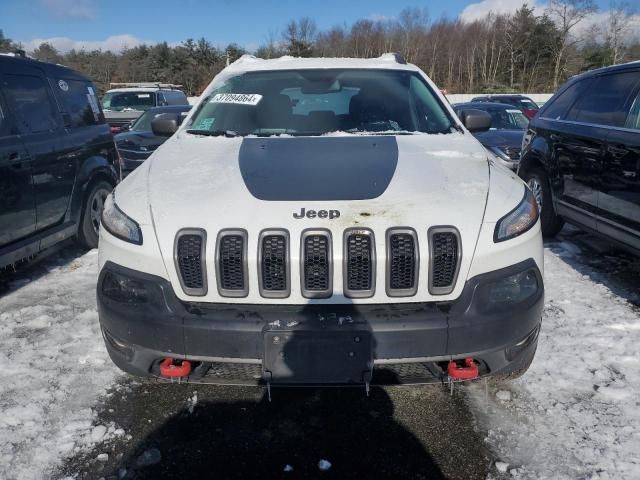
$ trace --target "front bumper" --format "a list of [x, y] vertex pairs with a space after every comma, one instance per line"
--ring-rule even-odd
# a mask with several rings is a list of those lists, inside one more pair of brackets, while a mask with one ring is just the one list
[[[447, 360], [473, 357], [482, 375], [509, 374], [535, 352], [544, 300], [543, 281], [535, 262], [530, 259], [516, 265], [468, 279], [460, 298], [449, 302], [360, 305], [247, 305], [182, 303], [175, 295], [169, 281], [107, 262], [100, 273], [97, 290], [99, 318], [108, 351], [114, 363], [124, 371], [137, 375], [159, 377], [159, 364], [164, 357], [190, 360], [195, 367], [186, 381], [231, 384], [257, 383], [310, 384], [337, 383], [425, 383], [442, 381]], [[534, 293], [519, 303], [495, 305], [488, 300], [487, 285], [523, 271], [534, 272], [538, 286]], [[113, 279], [123, 282], [137, 293], [127, 298], [112, 294]], [[344, 376], [316, 374], [325, 371], [345, 371]]]

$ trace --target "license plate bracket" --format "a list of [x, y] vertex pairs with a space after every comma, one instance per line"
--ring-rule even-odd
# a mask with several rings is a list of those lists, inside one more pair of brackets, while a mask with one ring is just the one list
[[370, 332], [357, 330], [341, 331], [285, 331], [280, 330], [264, 332], [264, 372], [267, 380], [274, 384], [366, 384], [370, 377], [373, 361], [372, 336]]

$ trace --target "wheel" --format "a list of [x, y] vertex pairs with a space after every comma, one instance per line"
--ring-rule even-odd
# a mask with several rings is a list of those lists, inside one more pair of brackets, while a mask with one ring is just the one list
[[535, 168], [526, 172], [524, 178], [531, 190], [537, 202], [540, 213], [542, 235], [550, 237], [556, 235], [562, 228], [564, 224], [564, 220], [556, 214], [553, 205], [549, 180], [543, 169]]
[[103, 208], [106, 199], [113, 189], [112, 185], [105, 181], [100, 181], [92, 187], [86, 197], [78, 231], [77, 240], [83, 246], [90, 249], [97, 248], [98, 244], [100, 221]]

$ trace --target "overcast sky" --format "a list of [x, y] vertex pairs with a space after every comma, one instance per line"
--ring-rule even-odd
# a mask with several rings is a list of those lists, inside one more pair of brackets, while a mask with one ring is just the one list
[[[204, 37], [220, 46], [234, 41], [252, 51], [267, 39], [270, 33], [279, 33], [287, 21], [305, 16], [313, 18], [320, 29], [347, 24], [361, 18], [380, 19], [393, 19], [403, 7], [426, 8], [432, 20], [445, 16], [452, 18], [459, 16], [467, 21], [482, 17], [489, 12], [512, 12], [522, 5], [523, 0], [448, 0], [444, 1], [352, 0], [217, 0], [213, 1], [189, 0], [172, 1], [158, 0], [136, 0], [124, 1], [102, 0], [0, 0], [0, 27], [6, 36], [22, 43], [28, 51], [45, 40], [64, 52], [74, 48], [119, 50], [126, 46], [165, 41], [175, 45], [188, 38]], [[605, 20], [610, 0], [595, 0], [601, 10], [591, 21], [600, 22]], [[528, 4], [543, 9], [546, 0], [528, 0]], [[636, 16], [638, 29], [640, 31], [640, 16]], [[640, 3], [640, 0], [631, 0], [631, 3]]]

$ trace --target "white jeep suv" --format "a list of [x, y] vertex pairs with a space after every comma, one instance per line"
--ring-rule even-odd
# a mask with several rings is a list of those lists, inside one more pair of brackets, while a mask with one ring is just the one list
[[536, 349], [543, 305], [543, 250], [536, 203], [526, 185], [508, 170], [494, 164], [469, 131], [489, 127], [481, 111], [466, 111], [460, 120], [425, 73], [393, 53], [377, 59], [258, 59], [246, 55], [216, 76], [181, 126], [177, 115], [166, 114], [154, 119], [154, 131], [172, 137], [115, 189], [105, 205], [100, 233], [100, 273], [97, 289], [100, 323], [110, 357], [123, 370], [138, 375], [194, 382], [238, 384], [358, 384], [421, 383], [473, 379], [484, 375], [515, 376], [527, 370]]

